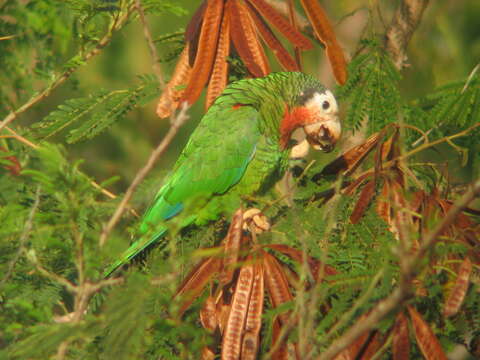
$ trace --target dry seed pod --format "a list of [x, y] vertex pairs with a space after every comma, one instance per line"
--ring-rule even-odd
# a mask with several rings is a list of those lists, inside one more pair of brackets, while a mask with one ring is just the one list
[[246, 3], [250, 11], [250, 15], [255, 23], [257, 30], [261, 36], [263, 40], [273, 52], [278, 61], [283, 67], [286, 71], [300, 71], [298, 64], [295, 60], [285, 48], [272, 31], [265, 22], [261, 16], [255, 8], [249, 3]]
[[251, 18], [248, 14], [248, 10], [242, 2], [234, 0], [230, 2], [231, 6], [229, 7], [231, 24], [231, 37], [236, 50], [251, 74], [256, 77], [262, 77], [270, 73], [270, 67], [263, 48], [259, 41], [256, 30]]
[[200, 312], [200, 320], [203, 327], [208, 331], [213, 333], [218, 325], [218, 319], [217, 317], [215, 300], [211, 295], [206, 300]]
[[232, 281], [234, 271], [238, 261], [239, 251], [241, 242], [244, 219], [243, 211], [240, 209], [238, 209], [233, 216], [227, 235], [224, 241], [225, 257], [224, 255], [222, 270], [220, 276], [220, 282], [224, 285]]
[[445, 304], [443, 313], [445, 317], [449, 317], [457, 314], [460, 308], [463, 303], [465, 296], [468, 290], [469, 283], [469, 279], [472, 271], [472, 263], [470, 259], [466, 257], [459, 268], [458, 273], [457, 279], [455, 285], [451, 291]]
[[264, 0], [248, 0], [258, 11], [260, 13], [290, 41], [294, 46], [299, 48], [303, 50], [308, 50], [313, 48], [313, 44], [302, 34], [291, 25], [288, 20], [283, 17], [270, 5]]
[[197, 100], [200, 95], [203, 88], [208, 80], [214, 63], [220, 26], [223, 14], [224, 2], [216, 0], [208, 0], [204, 14], [198, 42], [198, 47], [193, 65], [192, 72], [195, 76], [195, 80], [189, 82], [183, 96], [183, 100], [191, 105]]
[[[273, 256], [266, 252], [262, 251], [265, 275], [265, 283], [271, 298], [273, 307], [277, 307], [280, 305], [293, 299], [286, 276], [281, 266]], [[289, 315], [289, 313], [283, 313], [279, 315], [281, 323], [287, 323]]]
[[209, 258], [204, 260], [191, 271], [180, 286], [174, 298], [181, 297], [182, 305], [179, 311], [180, 317], [183, 313], [201, 293], [204, 289], [205, 285], [215, 276], [217, 275], [220, 269], [221, 261], [219, 258]]
[[393, 331], [393, 337], [392, 348], [393, 360], [410, 360], [410, 341], [409, 336], [408, 323], [407, 318], [403, 312], [401, 312], [397, 315]]
[[207, 110], [217, 97], [222, 93], [228, 82], [228, 64], [227, 60], [230, 50], [230, 23], [228, 11], [226, 11], [222, 21], [215, 59], [211, 76], [209, 81], [205, 106]]
[[244, 331], [245, 322], [247, 315], [248, 308], [254, 280], [254, 267], [251, 263], [243, 266], [240, 271], [232, 301], [231, 308], [225, 331], [223, 335], [221, 358], [223, 360], [235, 360], [240, 359], [241, 352], [242, 338]]
[[169, 117], [178, 106], [181, 98], [183, 97], [184, 89], [179, 89], [180, 86], [185, 85], [190, 81], [192, 70], [188, 62], [189, 45], [187, 44], [185, 48], [182, 52], [178, 61], [171, 79], [165, 88], [158, 102], [156, 111], [157, 115], [161, 118]]
[[325, 45], [327, 54], [334, 74], [336, 79], [339, 84], [344, 84], [347, 79], [347, 67], [343, 52], [338, 43], [329, 20], [324, 11], [317, 0], [300, 0], [310, 21], [313, 26], [314, 31], [318, 39]]
[[373, 198], [375, 194], [375, 181], [371, 180], [364, 186], [361, 192], [358, 200], [352, 213], [350, 217], [350, 223], [354, 224], [358, 223], [361, 218], [365, 213]]
[[276, 344], [279, 340], [280, 335], [281, 331], [281, 326], [279, 318], [278, 317], [274, 320], [273, 324], [272, 335], [272, 348], [276, 346], [277, 350], [272, 354], [272, 360], [288, 360], [288, 347], [286, 343], [283, 343], [279, 345]]
[[363, 144], [356, 146], [351, 149], [347, 151], [339, 157], [325, 166], [320, 175], [335, 175], [341, 172], [345, 172], [344, 175], [348, 176], [354, 172], [365, 158], [372, 150], [378, 143], [380, 136], [380, 132], [377, 132], [369, 137]]
[[430, 327], [425, 321], [422, 317], [413, 307], [407, 306], [410, 316], [412, 320], [416, 340], [419, 347], [426, 360], [448, 360], [444, 352], [441, 347], [439, 342], [437, 338]]
[[263, 310], [264, 292], [264, 276], [262, 264], [255, 264], [254, 269], [255, 272], [251, 295], [245, 325], [245, 332], [242, 344], [242, 360], [254, 360], [257, 354], [260, 340], [259, 335], [261, 327], [261, 318]]

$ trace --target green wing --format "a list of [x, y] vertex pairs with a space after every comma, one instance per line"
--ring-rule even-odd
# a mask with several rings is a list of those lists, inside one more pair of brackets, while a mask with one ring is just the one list
[[[188, 203], [198, 200], [204, 204], [213, 196], [223, 194], [240, 181], [248, 165], [255, 153], [256, 144], [259, 140], [260, 134], [258, 127], [259, 114], [252, 106], [233, 106], [227, 102], [218, 101], [209, 110], [193, 133], [162, 188], [158, 192], [152, 204], [145, 214], [140, 227], [141, 232], [145, 233], [151, 229], [155, 229], [155, 236], [139, 239], [131, 245], [118, 261], [111, 265], [106, 271], [105, 276], [109, 275], [119, 267], [126, 263], [151, 244], [158, 240], [166, 232], [165, 221], [180, 213]], [[187, 217], [182, 226], [187, 225], [195, 220], [195, 213]]]

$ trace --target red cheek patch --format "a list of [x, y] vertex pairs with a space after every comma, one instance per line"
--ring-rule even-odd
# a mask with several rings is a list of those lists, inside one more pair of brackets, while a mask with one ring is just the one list
[[234, 110], [236, 110], [243, 106], [243, 104], [238, 103], [232, 106], [233, 111]]
[[286, 148], [290, 139], [292, 132], [299, 127], [306, 125], [310, 123], [312, 118], [310, 110], [305, 107], [296, 107], [291, 111], [286, 107], [284, 116], [281, 122], [280, 127], [280, 144], [283, 150]]

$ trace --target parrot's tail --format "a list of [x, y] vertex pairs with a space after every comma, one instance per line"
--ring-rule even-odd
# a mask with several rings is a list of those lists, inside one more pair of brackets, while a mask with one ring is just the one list
[[148, 247], [161, 239], [165, 234], [167, 230], [166, 228], [159, 230], [155, 235], [148, 238], [141, 238], [133, 243], [131, 245], [122, 255], [119, 260], [110, 265], [104, 272], [104, 278], [110, 277], [110, 276], [124, 265], [130, 262], [131, 260]]

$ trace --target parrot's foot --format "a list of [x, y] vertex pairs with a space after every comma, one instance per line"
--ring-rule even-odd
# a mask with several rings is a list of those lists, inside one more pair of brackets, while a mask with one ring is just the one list
[[243, 214], [244, 225], [243, 226], [244, 230], [249, 230], [257, 234], [259, 234], [270, 230], [271, 225], [267, 218], [259, 209], [255, 208], [251, 208], [246, 210]]

